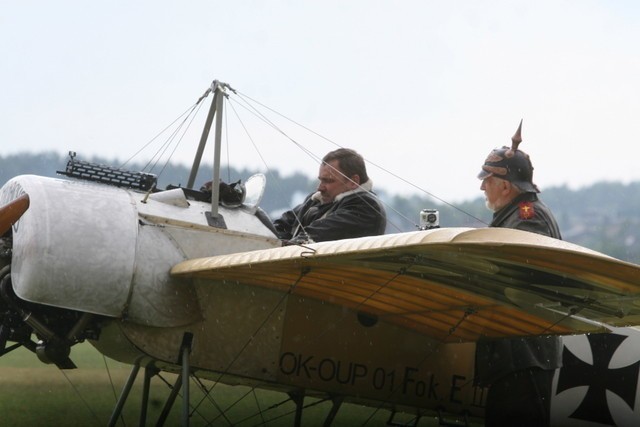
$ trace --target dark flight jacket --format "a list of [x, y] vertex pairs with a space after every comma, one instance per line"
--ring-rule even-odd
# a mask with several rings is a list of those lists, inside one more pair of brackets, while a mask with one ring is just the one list
[[[481, 341], [477, 343], [476, 360], [476, 383], [482, 386], [488, 385], [506, 375], [526, 368], [539, 368], [545, 370], [553, 370], [562, 367], [562, 346], [561, 339], [556, 336], [540, 336], [534, 337], [492, 340]], [[556, 220], [547, 206], [539, 200], [536, 193], [524, 193], [515, 198], [509, 205], [494, 213], [493, 220], [489, 227], [500, 227], [518, 229], [561, 239], [561, 235]]]
[[382, 204], [374, 193], [368, 190], [371, 186], [370, 180], [358, 189], [339, 194], [332, 203], [322, 204], [319, 192], [310, 194], [303, 203], [286, 212], [278, 219], [273, 222], [279, 238], [285, 240], [290, 240], [305, 234], [315, 242], [327, 241], [384, 234], [386, 227], [386, 214]]
[[551, 237], [562, 240], [561, 234], [557, 223], [553, 215], [548, 207], [543, 202], [539, 200], [536, 193], [523, 193], [517, 197], [508, 205], [500, 210], [495, 212], [490, 227], [499, 227], [517, 229], [531, 232]]

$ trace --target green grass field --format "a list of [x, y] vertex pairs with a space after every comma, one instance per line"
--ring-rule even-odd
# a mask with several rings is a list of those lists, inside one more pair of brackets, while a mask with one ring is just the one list
[[[87, 342], [72, 348], [71, 358], [79, 369], [61, 371], [56, 366], [42, 364], [34, 354], [22, 348], [16, 350], [0, 358], [0, 426], [94, 426], [107, 425], [118, 397], [131, 371], [131, 367], [105, 358]], [[190, 388], [192, 411], [190, 426], [261, 426], [293, 426], [295, 405], [290, 401], [260, 415], [257, 408], [264, 410], [288, 399], [287, 394], [260, 390], [251, 391], [248, 387], [215, 385], [213, 393], [207, 398], [192, 380]], [[344, 404], [338, 414], [333, 426], [376, 426], [385, 425], [390, 412], [356, 405]], [[158, 377], [152, 377], [146, 425], [155, 425], [166, 398], [170, 392], [170, 387]], [[122, 426], [139, 425], [141, 394], [144, 372], [140, 370], [133, 389], [117, 425]], [[330, 402], [322, 402], [303, 410], [303, 426], [320, 426], [331, 407]], [[180, 425], [183, 400], [179, 396], [165, 425], [172, 426]], [[434, 419], [423, 418], [419, 426], [433, 426], [437, 424]], [[170, 385], [175, 382], [176, 376], [171, 374], [161, 374]], [[304, 405], [308, 405], [318, 401], [307, 398]], [[207, 381], [206, 386], [210, 389], [214, 384]], [[217, 408], [225, 408], [223, 416]]]

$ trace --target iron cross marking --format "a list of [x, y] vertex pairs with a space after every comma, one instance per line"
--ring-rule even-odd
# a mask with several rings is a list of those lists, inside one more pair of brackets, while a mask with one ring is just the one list
[[613, 392], [621, 398], [633, 409], [640, 366], [640, 361], [625, 367], [614, 369], [608, 368], [615, 351], [628, 336], [612, 334], [592, 334], [587, 336], [593, 356], [593, 365], [588, 364], [577, 357], [565, 347], [563, 354], [563, 366], [560, 370], [557, 389], [557, 393], [579, 386], [588, 386], [587, 393], [578, 408], [571, 414], [571, 418], [613, 425], [614, 421], [607, 404], [606, 395], [606, 390]]

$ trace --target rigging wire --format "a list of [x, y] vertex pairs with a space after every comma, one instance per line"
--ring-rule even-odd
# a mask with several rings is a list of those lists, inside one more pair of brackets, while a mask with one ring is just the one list
[[[288, 134], [278, 126], [255, 106], [259, 106], [337, 147], [341, 147], [338, 143], [249, 96], [241, 92], [235, 91], [225, 94], [228, 101], [227, 105], [231, 106], [237, 119], [241, 124], [245, 133], [249, 137], [254, 148], [275, 184], [277, 185], [278, 180], [270, 169], [263, 155], [253, 139], [233, 103], [241, 107], [265, 123], [278, 133], [282, 135], [318, 164], [322, 163], [321, 157], [314, 153]], [[184, 117], [178, 126], [156, 152], [144, 168], [145, 171], [153, 163], [150, 170], [154, 169], [166, 153], [172, 143], [177, 139], [171, 152], [158, 175], [163, 173], [180, 144], [203, 104], [202, 100], [211, 93], [210, 87], [197, 101], [147, 143], [124, 163], [123, 167], [139, 154], [160, 136]], [[414, 184], [383, 167], [365, 158], [367, 162], [404, 183], [479, 222], [486, 225], [485, 221]], [[394, 212], [397, 216], [418, 228], [418, 224], [386, 202], [381, 200], [385, 207]], [[227, 150], [227, 165], [230, 165], [229, 155], [230, 153], [228, 132], [229, 128], [226, 115], [225, 116], [225, 131]], [[399, 225], [388, 219], [389, 226], [399, 231], [404, 230]], [[177, 136], [190, 117], [191, 119], [179, 138]], [[231, 99], [231, 94], [236, 94], [235, 98]], [[230, 168], [228, 168], [229, 182], [230, 180]]]
[[[260, 150], [255, 143], [244, 123], [240, 117], [232, 103], [230, 101], [230, 105], [239, 122], [240, 122], [248, 137], [262, 161], [269, 175], [274, 179], [273, 181], [278, 185], [279, 180], [275, 178], [263, 156]], [[302, 149], [308, 154], [314, 158], [320, 163], [323, 161], [320, 159], [292, 138], [290, 137], [282, 130], [257, 111], [256, 111], [260, 116], [260, 118], [264, 120], [280, 133], [284, 135], [295, 144]], [[345, 178], [353, 183], [358, 185], [358, 189], [363, 187], [351, 180], [351, 178], [346, 176], [341, 171], [328, 164], [326, 165], [330, 167]], [[292, 212], [296, 218], [302, 229], [306, 234], [305, 226], [302, 223], [301, 219], [297, 217], [297, 213]], [[377, 209], [377, 206], [372, 206], [369, 202], [365, 200], [369, 207]], [[244, 107], [241, 103], [237, 105]], [[399, 229], [395, 224], [392, 225]], [[394, 211], [393, 207], [389, 207]], [[395, 211], [400, 215], [400, 212]]]
[[[158, 174], [160, 176], [168, 165], [175, 152], [182, 141], [186, 133], [195, 119], [202, 105], [201, 103], [196, 111], [191, 117], [191, 119], [188, 124], [185, 128], [181, 135], [179, 139], [175, 144], [173, 149], [171, 153], [168, 157], [162, 168]], [[157, 160], [152, 167], [151, 170], [157, 165], [160, 160], [162, 155], [165, 153], [169, 146], [169, 144], [166, 144], [166, 147], [162, 150], [162, 154], [158, 155], [158, 159]], [[185, 121], [186, 123], [186, 118]]]
[[[204, 421], [206, 421], [206, 417], [199, 411], [199, 405], [194, 405], [189, 402], [189, 406], [193, 408], [189, 415], [191, 417], [196, 414]], [[174, 384], [171, 383], [161, 375], [161, 370], [153, 375], [156, 376], [171, 390], [175, 389], [174, 388]], [[195, 379], [196, 385], [199, 385], [200, 380], [195, 374], [190, 375]], [[219, 410], [219, 408], [215, 402], [213, 402], [214, 406]], [[177, 394], [181, 396], [181, 392]], [[201, 389], [202, 391], [202, 386]]]
[[[470, 213], [439, 197], [417, 185], [403, 178], [378, 164], [373, 162], [366, 158], [365, 159], [367, 162], [404, 183], [409, 185], [419, 191], [464, 214], [472, 218], [477, 221], [486, 225], [485, 221], [476, 217]], [[238, 91], [238, 96], [243, 96], [289, 121], [321, 138], [337, 147], [341, 147], [341, 145], [319, 133], [293, 120], [273, 109], [254, 99], [243, 93]]]
[[265, 326], [267, 322], [276, 312], [285, 300], [288, 295], [292, 294], [300, 280], [308, 273], [309, 269], [302, 269], [299, 276], [294, 283], [292, 283], [287, 291], [283, 293], [283, 294], [279, 300], [274, 306], [270, 312], [268, 313], [260, 324], [247, 340], [235, 356], [219, 376], [211, 390], [219, 383], [221, 378], [228, 373], [229, 370], [242, 354], [249, 346], [257, 335]]
[[[318, 164], [322, 164], [322, 158], [316, 155], [286, 133], [250, 104], [249, 107], [239, 103], [237, 104], [241, 106], [277, 131], [288, 139], [310, 157], [315, 160]], [[386, 203], [382, 200], [379, 201], [385, 205], [385, 207], [393, 211], [403, 219], [410, 223], [413, 222], [392, 206]], [[259, 154], [270, 176], [275, 178], [268, 167], [264, 158], [255, 144], [251, 138], [251, 140], [256, 150]], [[353, 183], [357, 184], [341, 172], [332, 166], [327, 164], [328, 166]], [[389, 220], [387, 220], [388, 224], [401, 231], [401, 227]], [[305, 233], [304, 227], [300, 218], [296, 218]], [[274, 178], [274, 182], [278, 183], [278, 180]], [[305, 126], [299, 125], [300, 126], [308, 130]], [[359, 185], [358, 183], [358, 188], [363, 188]], [[248, 132], [245, 126], [245, 131]], [[334, 142], [333, 144], [337, 146]], [[293, 123], [297, 123], [292, 121]]]
[[[309, 403], [301, 407], [303, 408], [300, 409], [306, 409], [319, 405], [331, 399], [329, 398], [323, 398], [325, 399], [320, 399], [317, 401]], [[295, 413], [296, 413], [297, 409], [295, 409], [288, 412], [267, 420], [267, 422], [272, 422], [277, 420], [291, 415]], [[262, 426], [265, 424], [263, 423], [258, 423], [260, 424], [256, 424], [253, 426]], [[287, 400], [291, 400], [293, 399], [289, 399]]]
[[[110, 386], [114, 397], [114, 401], [117, 405], [118, 398], [117, 393], [114, 382], [112, 375], [111, 377], [111, 372], [107, 363], [107, 360], [105, 355], [101, 353], [105, 368], [109, 381]], [[124, 426], [126, 423], [124, 419], [124, 415], [120, 412], [120, 419]]]
[[265, 420], [263, 414], [257, 395], [255, 391], [255, 388], [253, 388], [251, 389], [255, 402], [255, 403], [258, 409], [258, 413], [259, 413], [261, 418], [262, 424], [265, 424]]
[[[412, 264], [408, 264], [410, 265], [403, 267], [392, 277], [387, 280], [383, 284], [379, 285], [377, 289], [364, 298], [361, 302], [356, 305], [353, 310], [356, 311], [377, 294], [385, 288], [396, 279], [401, 276], [405, 274], [407, 270], [411, 268]], [[333, 329], [335, 329], [347, 318], [347, 313], [343, 313], [341, 318], [338, 319], [334, 324], [329, 327], [322, 333], [317, 335], [316, 340], [322, 337]]]
[[[200, 379], [194, 375], [196, 382], [201, 390], [203, 395], [199, 402], [194, 406], [194, 410], [191, 414], [199, 409], [206, 400], [213, 405], [218, 412], [218, 414], [213, 419], [207, 420], [207, 426], [213, 425], [216, 421], [222, 417], [229, 425], [237, 425], [239, 422], [232, 423], [226, 414], [238, 404], [248, 398], [247, 396], [255, 389], [252, 388], [226, 407], [226, 409], [222, 409], [212, 396], [213, 389], [218, 383], [218, 381], [214, 381], [214, 386], [208, 389]], [[264, 417], [262, 417], [263, 412], [256, 398], [256, 403], [259, 411], [247, 418], [252, 418], [260, 414], [264, 424]]]
[[240, 117], [232, 102], [229, 102], [229, 105], [234, 113], [239, 122], [257, 153], [260, 158], [266, 169], [268, 174], [277, 182], [277, 180], [271, 171], [260, 149], [259, 149], [244, 123], [244, 122]]
[[99, 424], [100, 420], [87, 401], [79, 390], [76, 386], [71, 380], [63, 369], [59, 369], [59, 370], [71, 386], [74, 391], [84, 404], [92, 415], [95, 420], [96, 420]]
[[201, 101], [202, 98], [194, 104], [188, 108], [168, 125], [163, 129], [159, 132], [130, 157], [126, 161], [122, 163], [120, 167], [122, 168], [125, 166], [137, 156], [157, 139], [161, 135], [164, 133], [183, 117], [183, 116], [192, 114], [193, 111], [198, 105]]
[[198, 100], [144, 145], [120, 166], [122, 168], [149, 146], [168, 130], [179, 123], [154, 153], [141, 170], [151, 172], [156, 168], [173, 143], [173, 148], [168, 156], [159, 172], [157, 173], [158, 177], [162, 175], [165, 170], [169, 165], [171, 160], [197, 116], [203, 105], [202, 101], [212, 92], [209, 88]]
[[[199, 402], [198, 407], [206, 399], [213, 403], [219, 413], [218, 416], [209, 421], [207, 425], [211, 425], [222, 416], [231, 425], [233, 425], [227, 417], [226, 414], [230, 410], [245, 399], [255, 389], [252, 387], [245, 393], [229, 405], [223, 411], [210, 395], [210, 392], [202, 382], [198, 379], [200, 387], [204, 394], [203, 399]], [[238, 425], [238, 422], [234, 423]]]
[[[247, 392], [224, 410], [220, 406], [211, 395], [213, 387], [209, 390], [199, 377], [194, 374], [192, 374], [194, 381], [199, 388], [203, 395], [199, 402], [195, 405], [191, 405], [193, 409], [190, 414], [191, 417], [196, 412], [209, 426], [213, 422], [221, 417], [230, 425], [235, 425], [229, 419], [226, 414], [230, 409], [246, 397], [250, 393]], [[208, 420], [204, 415], [200, 414], [199, 409], [205, 400], [212, 404], [218, 412], [218, 416], [211, 421]]]

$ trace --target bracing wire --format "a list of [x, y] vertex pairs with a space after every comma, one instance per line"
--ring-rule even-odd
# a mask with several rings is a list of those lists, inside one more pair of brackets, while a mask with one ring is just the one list
[[[263, 120], [283, 135], [284, 135], [307, 154], [321, 163], [321, 159], [316, 156], [292, 138], [270, 121], [266, 117], [256, 110], [252, 109], [258, 114], [260, 119]], [[248, 137], [262, 161], [268, 173], [271, 177], [275, 177], [271, 171], [260, 150], [257, 146], [254, 141], [232, 103], [230, 103], [231, 107], [239, 122], [240, 122]], [[344, 177], [350, 180], [351, 179], [338, 170], [329, 165], [333, 169]], [[297, 219], [304, 232], [304, 226], [299, 218]], [[278, 179], [273, 180], [278, 186]], [[245, 109], [246, 107], [241, 104], [237, 104]], [[390, 208], [395, 211], [396, 210], [391, 207]], [[400, 215], [400, 213], [396, 211]]]
[[[263, 121], [273, 128], [274, 130], [282, 135], [289, 140], [295, 145], [302, 151], [309, 156], [315, 160], [319, 163], [321, 162], [321, 157], [313, 153], [293, 138], [290, 136], [258, 110], [251, 104], [247, 103], [244, 99], [239, 96], [246, 104], [237, 103], [245, 108], [261, 120]], [[301, 127], [306, 130], [308, 130], [307, 128], [289, 119], [287, 119]], [[275, 113], [285, 118], [287, 118], [279, 113]], [[257, 103], [261, 106], [263, 104]]]
[[226, 375], [229, 370], [242, 354], [250, 345], [258, 334], [264, 327], [269, 319], [275, 314], [278, 309], [285, 301], [287, 296], [293, 292], [299, 282], [308, 272], [308, 270], [302, 270], [299, 276], [296, 280], [275, 304], [271, 311], [267, 314], [261, 323], [247, 340], [239, 351], [220, 375], [216, 381], [216, 385], [224, 375]]
[[118, 402], [117, 401], [117, 393], [115, 388], [114, 381], [111, 375], [111, 372], [107, 363], [106, 355], [102, 354], [102, 357], [109, 381], [110, 386], [114, 397], [114, 401]]
[[58, 370], [61, 372], [76, 394], [84, 404], [87, 408], [88, 410], [96, 421], [99, 422], [100, 420], [97, 415], [93, 410], [91, 406], [87, 401], [83, 395], [76, 386], [71, 380], [63, 369]]
[[[257, 152], [269, 175], [273, 178], [273, 174], [260, 150], [256, 144], [234, 105], [238, 105], [273, 129], [295, 145], [299, 149], [318, 164], [322, 163], [321, 157], [310, 150], [279, 127], [255, 106], [259, 106], [337, 147], [342, 147], [338, 143], [249, 96], [241, 92], [233, 91], [236, 96], [233, 100], [230, 96], [225, 97], [234, 112], [235, 116], [243, 128], [245, 133], [250, 139], [255, 151]], [[176, 151], [202, 105], [202, 101], [211, 91], [207, 91], [191, 106], [176, 119], [148, 142], [130, 158], [122, 164], [125, 165], [181, 119], [183, 119], [178, 126], [156, 152], [144, 168], [152, 170], [156, 167], [171, 145], [175, 145], [160, 171], [159, 176], [165, 170]], [[367, 162], [393, 177], [411, 186], [417, 190], [466, 215], [481, 223], [487, 224], [482, 220], [411, 182], [401, 177], [397, 174], [365, 158]], [[388, 203], [381, 201], [387, 209], [392, 210], [400, 218], [418, 227], [416, 223]], [[225, 119], [227, 154], [227, 164], [230, 164], [229, 157], [228, 126], [226, 114]], [[389, 220], [389, 225], [401, 232], [401, 227]], [[183, 128], [181, 136], [177, 136]], [[277, 183], [277, 178], [272, 181]]]
[[[168, 165], [175, 152], [179, 146], [183, 139], [186, 133], [195, 119], [198, 111], [200, 110], [202, 104], [201, 103], [195, 113], [191, 117], [191, 119], [188, 124], [185, 128], [181, 135], [179, 139], [174, 145], [174, 147], [164, 164], [162, 168], [158, 174], [161, 175], [162, 173]], [[161, 156], [157, 156], [159, 157], [152, 168], [156, 166], [159, 161]], [[166, 151], [168, 146], [168, 144], [162, 152], [163, 155]]]
[[[202, 101], [211, 93], [210, 88], [192, 105], [145, 144], [120, 166], [123, 167], [148, 147], [162, 135], [170, 129], [173, 128], [171, 132], [164, 141], [157, 149], [142, 169], [146, 171], [151, 172], [155, 169], [166, 154], [170, 147], [174, 146], [164, 162], [162, 167], [158, 173], [159, 177], [164, 172], [194, 121], [203, 105]], [[179, 125], [175, 126], [178, 121]]]
[[[244, 108], [266, 123], [293, 143], [305, 153], [319, 164], [322, 164], [322, 158], [316, 155], [290, 136], [261, 113], [254, 107], [249, 104], [248, 107], [239, 103], [238, 105]], [[385, 204], [385, 207], [394, 211], [397, 215], [412, 224], [412, 221], [393, 207], [383, 201], [380, 201]], [[252, 139], [251, 140], [255, 148], [258, 152], [269, 174], [273, 177], [262, 155]], [[402, 230], [399, 226], [389, 221], [390, 224], [398, 230]], [[334, 170], [340, 173], [344, 178], [351, 179], [335, 169]], [[307, 130], [309, 129], [299, 124], [300, 126]], [[315, 134], [315, 132], [308, 130], [311, 132]], [[339, 146], [338, 145], [332, 142], [334, 145]], [[296, 122], [292, 121], [292, 122], [297, 124]], [[234, 107], [234, 112], [236, 111]], [[275, 113], [280, 115], [280, 113]], [[245, 126], [245, 131], [247, 132]]]
[[[404, 183], [409, 185], [417, 190], [466, 215], [481, 223], [485, 224], [487, 223], [471, 214], [439, 197], [419, 186], [403, 178], [397, 174], [385, 168], [384, 167], [365, 158], [367, 162]], [[304, 129], [337, 147], [342, 147], [339, 144], [327, 137], [293, 120], [273, 109], [269, 107], [241, 92], [238, 92], [238, 96], [243, 96], [255, 103], [261, 106]]]
[[201, 100], [200, 100], [188, 108], [168, 125], [163, 129], [159, 132], [130, 157], [126, 161], [121, 164], [121, 168], [125, 166], [143, 151], [150, 145], [159, 137], [163, 134], [169, 129], [184, 116], [192, 114], [193, 110], [199, 105]]

